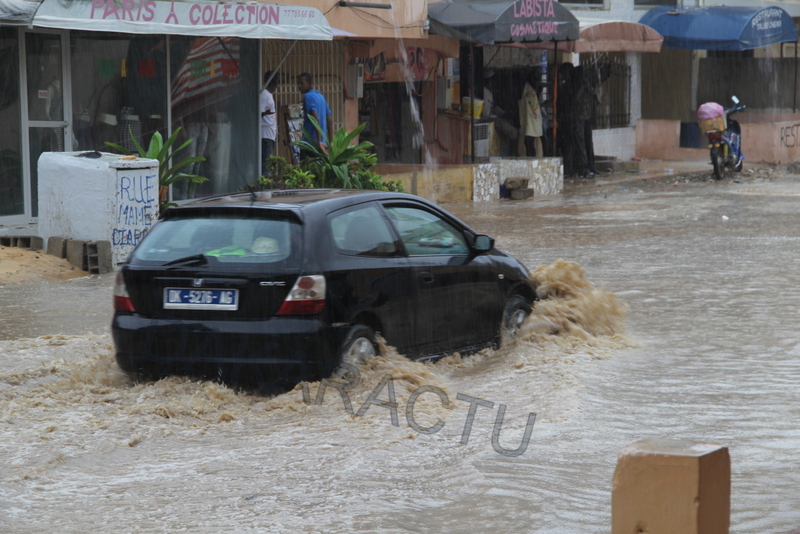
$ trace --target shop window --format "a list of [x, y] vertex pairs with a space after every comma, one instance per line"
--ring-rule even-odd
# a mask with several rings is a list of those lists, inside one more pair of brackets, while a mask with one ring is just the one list
[[209, 180], [201, 185], [178, 181], [173, 187], [173, 199], [179, 200], [237, 191], [257, 180], [260, 168], [258, 164], [259, 134], [258, 92], [260, 88], [260, 76], [258, 64], [258, 41], [229, 37], [192, 37], [172, 36], [170, 40], [171, 85], [170, 92], [173, 131], [181, 128], [178, 146], [190, 138], [192, 142], [179, 153], [177, 160], [193, 156], [203, 156], [205, 161], [189, 165], [180, 171], [205, 177]]
[[0, 217], [24, 213], [20, 126], [21, 122], [20, 113], [18, 36], [16, 28], [0, 27], [0, 70], [3, 74], [0, 78], [0, 122], [3, 126], [0, 130]]
[[139, 36], [91, 32], [73, 32], [71, 42], [73, 130], [72, 150], [110, 150], [104, 142], [114, 142], [135, 153], [136, 149], [134, 139], [146, 148], [152, 135], [157, 131], [166, 136], [167, 98], [167, 73], [166, 39], [158, 35]]
[[188, 182], [179, 182], [174, 186], [173, 198], [178, 200], [236, 191], [257, 178], [258, 130], [258, 50], [256, 41], [233, 38], [172, 36], [168, 43], [164, 36], [153, 35], [139, 36], [90, 32], [73, 32], [71, 42], [73, 129], [72, 150], [109, 150], [104, 142], [112, 142], [136, 153], [136, 142], [147, 148], [153, 134], [158, 131], [166, 141], [168, 135], [168, 105], [171, 105], [172, 131], [181, 128], [175, 148], [192, 138], [192, 143], [178, 153], [173, 163], [191, 156], [203, 156], [207, 160], [184, 167], [180, 171], [207, 177], [207, 183], [190, 187]]
[[631, 120], [630, 100], [631, 74], [631, 68], [626, 61], [625, 53], [612, 53], [594, 57], [588, 56], [581, 62], [588, 76], [598, 95], [600, 103], [595, 102], [594, 107], [593, 129], [600, 129], [621, 128], [630, 126]]

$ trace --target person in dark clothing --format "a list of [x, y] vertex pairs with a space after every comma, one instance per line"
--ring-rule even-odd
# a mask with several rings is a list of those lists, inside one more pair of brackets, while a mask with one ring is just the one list
[[564, 173], [567, 177], [576, 175], [587, 176], [589, 172], [584, 135], [585, 111], [583, 107], [586, 96], [584, 83], [582, 84], [574, 66], [569, 63], [560, 64], [559, 71], [560, 86], [557, 104], [559, 131], [559, 143], [563, 159]]
[[583, 124], [584, 149], [586, 156], [586, 172], [589, 176], [593, 176], [597, 174], [597, 170], [595, 164], [595, 159], [592, 133], [594, 114], [594, 102], [601, 103], [599, 98], [590, 78], [593, 75], [582, 66], [575, 68], [576, 82], [580, 85], [576, 105], [578, 105], [579, 119]]

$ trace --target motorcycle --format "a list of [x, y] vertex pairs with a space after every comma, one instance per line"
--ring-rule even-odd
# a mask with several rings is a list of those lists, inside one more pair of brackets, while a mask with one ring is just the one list
[[745, 105], [739, 106], [739, 99], [733, 95], [734, 106], [728, 109], [723, 109], [718, 103], [704, 103], [698, 110], [698, 117], [701, 131], [707, 136], [714, 176], [715, 180], [721, 180], [725, 169], [729, 168], [736, 172], [742, 172], [744, 156], [741, 150], [741, 127], [736, 120], [731, 119], [732, 115], [745, 109]]

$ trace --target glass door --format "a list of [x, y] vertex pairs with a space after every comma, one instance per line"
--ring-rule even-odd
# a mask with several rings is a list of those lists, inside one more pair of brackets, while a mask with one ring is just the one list
[[24, 32], [25, 75], [25, 87], [23, 91], [27, 101], [23, 108], [23, 123], [27, 125], [27, 147], [28, 157], [26, 161], [30, 178], [30, 217], [38, 217], [38, 158], [44, 152], [60, 152], [71, 149], [66, 140], [71, 138], [69, 118], [69, 101], [64, 94], [70, 88], [66, 78], [65, 57], [65, 31], [54, 32]]
[[25, 210], [20, 127], [21, 110], [19, 88], [20, 81], [19, 72], [20, 65], [18, 32], [16, 28], [8, 27], [0, 27], [0, 86], [0, 156], [0, 221], [9, 217], [24, 215]]

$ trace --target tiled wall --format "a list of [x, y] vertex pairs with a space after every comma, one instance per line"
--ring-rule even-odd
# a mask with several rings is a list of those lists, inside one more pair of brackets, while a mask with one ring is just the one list
[[528, 178], [530, 187], [534, 190], [534, 196], [553, 195], [560, 193], [563, 188], [563, 168], [561, 158], [537, 158], [535, 159], [505, 159], [495, 160], [487, 164], [478, 165], [474, 168], [473, 189], [473, 201], [478, 202], [499, 200], [500, 196], [499, 186], [508, 178]]

